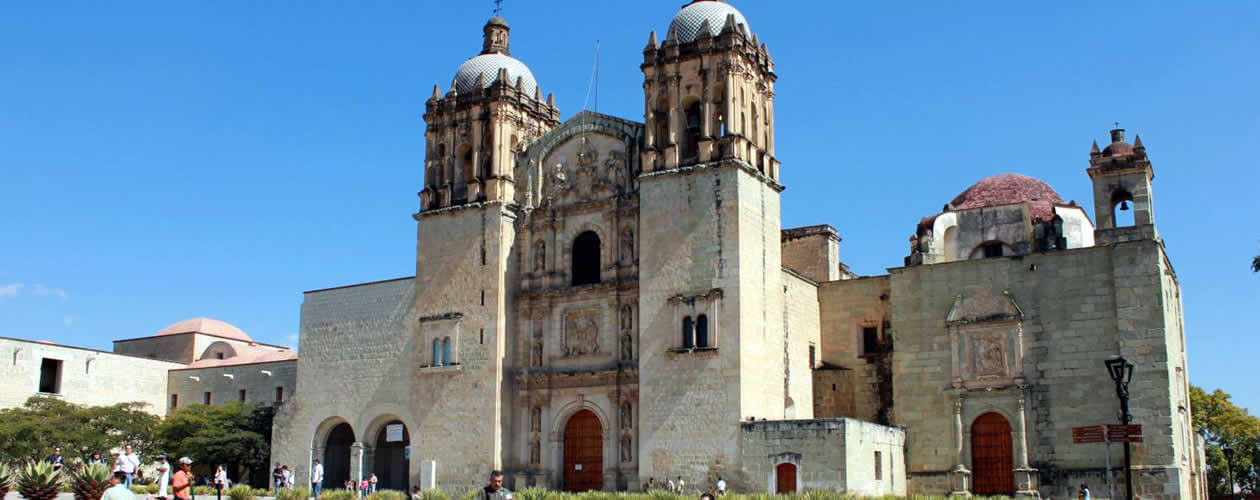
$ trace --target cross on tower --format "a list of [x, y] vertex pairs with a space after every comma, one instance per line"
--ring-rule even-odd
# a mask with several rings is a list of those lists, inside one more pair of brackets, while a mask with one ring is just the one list
[[502, 6], [503, 0], [494, 0], [494, 2], [496, 6], [494, 10], [494, 15], [496, 16], [500, 16], [502, 11]]

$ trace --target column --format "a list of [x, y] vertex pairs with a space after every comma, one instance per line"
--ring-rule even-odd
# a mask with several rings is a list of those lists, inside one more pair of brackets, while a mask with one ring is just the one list
[[356, 442], [351, 445], [350, 458], [350, 476], [356, 483], [361, 480], [364, 476], [363, 464], [364, 452], [364, 448], [363, 444], [359, 442]]
[[1026, 416], [1026, 386], [1020, 386], [1017, 403], [1015, 434], [1015, 444], [1016, 475], [1017, 497], [1040, 497], [1037, 488], [1037, 470], [1029, 467], [1027, 447]]
[[964, 396], [961, 392], [956, 392], [953, 404], [953, 408], [955, 443], [955, 465], [951, 472], [951, 496], [970, 496], [969, 485], [970, 472], [964, 464], [964, 429], [962, 417]]

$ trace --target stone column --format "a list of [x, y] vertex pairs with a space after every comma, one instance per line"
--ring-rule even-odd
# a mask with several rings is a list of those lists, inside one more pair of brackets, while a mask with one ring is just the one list
[[956, 392], [953, 404], [953, 408], [955, 443], [955, 460], [956, 464], [951, 471], [951, 491], [950, 496], [970, 496], [969, 486], [970, 472], [963, 463], [964, 454], [964, 429], [962, 417], [964, 396], [961, 392]]
[[356, 483], [356, 489], [357, 487], [357, 482], [361, 480], [364, 477], [363, 472], [364, 445], [360, 442], [356, 442], [351, 445], [350, 456], [350, 476]]
[[1016, 467], [1015, 471], [1017, 491], [1017, 497], [1028, 497], [1039, 498], [1039, 493], [1037, 489], [1037, 470], [1030, 467], [1027, 448], [1026, 415], [1026, 386], [1021, 386], [1017, 402], [1015, 437], [1015, 450]]

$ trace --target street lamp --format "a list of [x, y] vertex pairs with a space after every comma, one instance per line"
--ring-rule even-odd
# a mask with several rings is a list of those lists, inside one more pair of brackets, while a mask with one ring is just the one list
[[1234, 450], [1225, 446], [1222, 451], [1226, 458], [1229, 481], [1229, 487], [1231, 499], [1235, 498], [1235, 494], [1234, 479], [1232, 471], [1232, 460], [1234, 456]]
[[[1121, 405], [1120, 424], [1128, 425], [1133, 421], [1129, 411], [1129, 384], [1132, 379], [1135, 366], [1120, 355], [1107, 358], [1104, 363], [1110, 376], [1116, 385], [1116, 393]], [[1126, 440], [1124, 444], [1124, 457], [1126, 476], [1126, 499], [1133, 500], [1133, 487], [1131, 465], [1130, 443]]]

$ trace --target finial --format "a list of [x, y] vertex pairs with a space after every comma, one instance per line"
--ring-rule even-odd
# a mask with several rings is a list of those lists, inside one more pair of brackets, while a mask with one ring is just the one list
[[440, 92], [440, 88], [436, 83], [433, 87], [433, 91], [431, 97], [433, 99], [439, 99], [441, 95]]
[[648, 50], [653, 50], [657, 49], [659, 45], [656, 32], [653, 29], [650, 34], [648, 45], [646, 48]]
[[1090, 152], [1091, 156], [1102, 154], [1098, 144], [1096, 140], [1094, 140]]
[[1135, 140], [1133, 144], [1134, 148], [1137, 149], [1144, 149], [1144, 146], [1140, 137], [1140, 135], [1135, 135]]
[[494, 0], [495, 6], [493, 13], [495, 17], [501, 16], [502, 12], [502, 6], [503, 0]]

